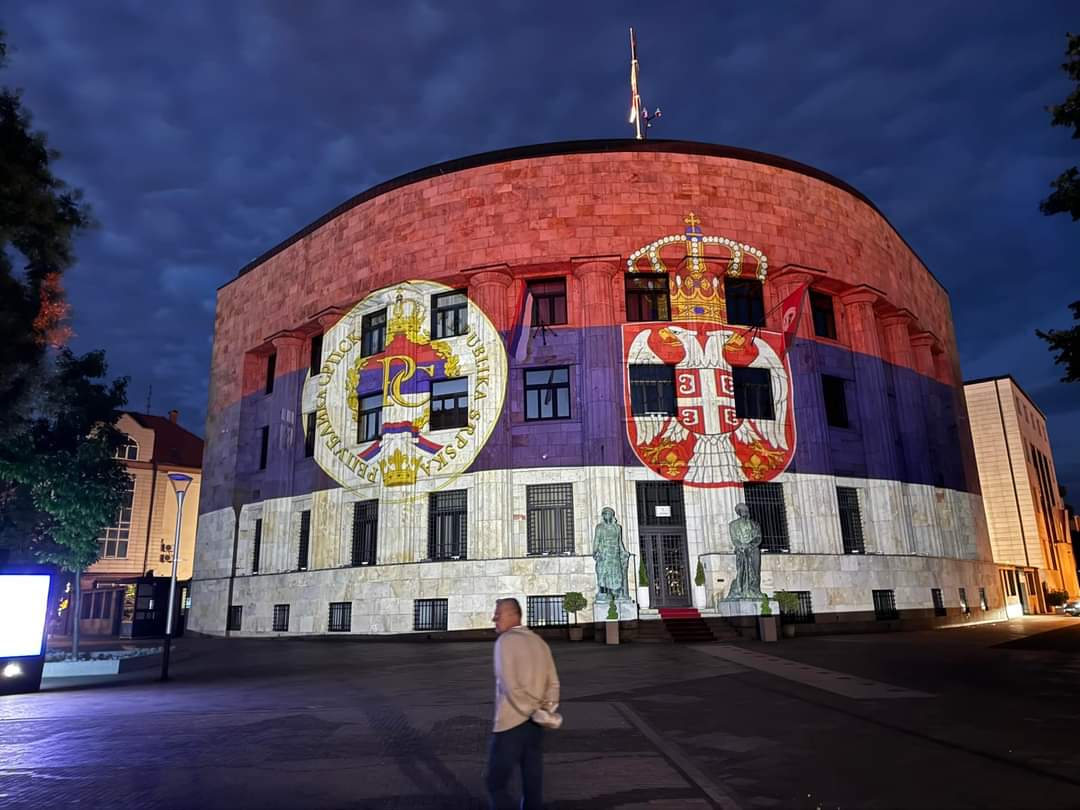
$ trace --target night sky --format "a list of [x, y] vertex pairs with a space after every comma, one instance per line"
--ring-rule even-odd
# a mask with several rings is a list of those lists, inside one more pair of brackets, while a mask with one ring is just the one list
[[570, 139], [628, 137], [628, 25], [637, 28], [644, 102], [665, 111], [654, 136], [726, 144], [776, 153], [831, 172], [872, 198], [950, 293], [965, 379], [1011, 373], [1047, 414], [1059, 477], [1080, 507], [1080, 384], [1065, 385], [1036, 329], [1071, 326], [1067, 303], [1080, 298], [1080, 223], [1038, 213], [1051, 179], [1080, 160], [1080, 145], [1063, 128], [1051, 129], [1045, 106], [1063, 101], [1071, 88], [1062, 69], [1066, 31], [1080, 29], [1076, 3], [828, 3], [692, 4], [340, 2], [35, 2], [0, 9], [11, 52], [0, 83], [24, 89], [24, 101], [63, 157], [55, 170], [85, 193], [101, 226], [78, 241], [79, 264], [67, 277], [77, 351], [106, 348], [113, 374], [130, 376], [130, 408], [144, 410], [150, 385], [154, 413], [178, 407], [184, 426], [203, 434], [216, 290], [249, 261], [349, 197], [377, 183], [435, 162], [499, 148]]

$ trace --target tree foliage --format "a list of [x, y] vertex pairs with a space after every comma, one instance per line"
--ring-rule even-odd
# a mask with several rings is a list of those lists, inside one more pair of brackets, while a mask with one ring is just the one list
[[1062, 330], [1052, 329], [1048, 331], [1036, 330], [1036, 335], [1047, 342], [1051, 351], [1055, 356], [1055, 363], [1065, 366], [1065, 375], [1060, 379], [1064, 382], [1080, 382], [1080, 300], [1070, 304], [1074, 320], [1079, 322], [1070, 329]]
[[[1080, 35], [1068, 33], [1066, 51], [1067, 61], [1062, 64], [1062, 68], [1076, 85], [1062, 104], [1049, 106], [1051, 125], [1072, 128], [1072, 139], [1080, 139]], [[1080, 169], [1074, 165], [1063, 173], [1050, 184], [1054, 190], [1040, 205], [1040, 210], [1045, 214], [1069, 213], [1074, 221], [1080, 220]]]

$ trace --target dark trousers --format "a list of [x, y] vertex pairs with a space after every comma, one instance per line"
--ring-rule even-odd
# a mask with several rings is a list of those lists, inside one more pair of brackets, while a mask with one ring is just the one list
[[[509, 730], [492, 734], [486, 781], [492, 810], [507, 810], [520, 807], [526, 810], [538, 810], [542, 807], [543, 729], [530, 720]], [[519, 766], [521, 771], [523, 797], [520, 803], [509, 794], [508, 787], [514, 772]]]

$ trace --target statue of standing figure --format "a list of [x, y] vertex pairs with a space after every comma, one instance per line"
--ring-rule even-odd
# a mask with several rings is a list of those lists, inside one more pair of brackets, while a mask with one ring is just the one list
[[629, 599], [627, 587], [627, 565], [630, 555], [623, 543], [621, 526], [616, 522], [614, 510], [606, 506], [601, 513], [601, 522], [596, 525], [594, 532], [594, 544], [593, 555], [596, 565], [596, 573], [598, 594], [606, 603], [609, 594], [614, 594], [617, 599]]
[[760, 589], [761, 573], [761, 551], [762, 535], [760, 525], [749, 516], [749, 509], [745, 503], [738, 503], [735, 510], [738, 517], [729, 523], [729, 536], [734, 547], [736, 566], [736, 575], [729, 590], [728, 599], [761, 599], [763, 595]]

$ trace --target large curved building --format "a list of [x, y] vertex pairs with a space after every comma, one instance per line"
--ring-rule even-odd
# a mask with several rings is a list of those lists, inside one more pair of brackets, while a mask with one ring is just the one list
[[653, 618], [662, 606], [714, 611], [738, 574], [727, 526], [741, 501], [762, 527], [761, 588], [797, 592], [803, 621], [969, 621], [1001, 615], [1002, 599], [984, 524], [947, 293], [881, 213], [858, 191], [823, 172], [771, 155], [697, 143], [619, 140], [560, 143], [489, 153], [437, 165], [392, 180], [355, 197], [251, 263], [219, 291], [190, 628], [205, 633], [396, 633], [489, 627], [494, 597], [517, 595], [534, 623], [561, 619], [560, 595], [576, 590], [595, 602], [594, 528], [611, 508], [629, 556], [621, 619]]

